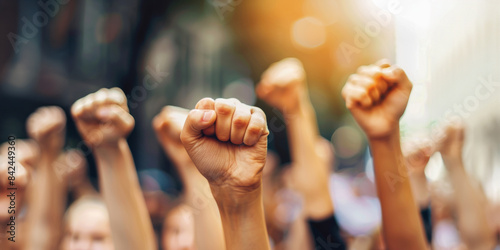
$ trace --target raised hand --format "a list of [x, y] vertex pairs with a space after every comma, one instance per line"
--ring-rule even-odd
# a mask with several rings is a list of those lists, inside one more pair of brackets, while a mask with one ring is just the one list
[[272, 106], [277, 108], [286, 115], [287, 114], [296, 112], [304, 99], [308, 98], [307, 93], [307, 89], [305, 73], [301, 62], [294, 58], [287, 58], [271, 65], [262, 75], [261, 80], [257, 87], [256, 92], [258, 96]]
[[430, 158], [433, 154], [435, 150], [435, 146], [434, 146], [428, 141], [413, 141], [411, 142], [404, 143], [402, 149], [409, 172], [410, 176], [412, 174], [425, 175], [424, 171], [428, 163]]
[[115, 144], [121, 139], [126, 138], [133, 128], [135, 124], [135, 119], [128, 113], [127, 101], [125, 96], [121, 89], [117, 88], [107, 89], [104, 88], [98, 91], [80, 99], [73, 104], [71, 112], [77, 127], [84, 141], [91, 147], [105, 146], [109, 144]]
[[192, 164], [191, 160], [184, 147], [180, 139], [180, 135], [189, 112], [189, 110], [173, 106], [165, 106], [162, 110], [153, 120], [152, 124], [157, 136], [158, 140], [170, 158], [177, 164], [182, 165], [181, 167]]
[[36, 141], [39, 145], [39, 147], [42, 152], [42, 156], [49, 155], [56, 158], [61, 151], [64, 144], [65, 139], [66, 117], [64, 112], [60, 107], [54, 106], [47, 107], [41, 107], [28, 117], [26, 124], [28, 135]]
[[72, 115], [80, 134], [89, 147], [93, 148], [99, 176], [100, 189], [109, 211], [119, 211], [119, 213], [110, 213], [110, 221], [115, 249], [157, 249], [152, 225], [140, 187], [134, 162], [126, 138], [134, 127], [135, 123], [134, 118], [129, 114], [125, 95], [119, 88], [102, 89], [75, 102], [72, 107]]
[[[364, 66], [359, 68], [357, 73], [350, 76], [342, 92], [347, 107], [351, 112], [357, 122], [367, 135], [373, 157], [374, 168], [377, 190], [382, 210], [383, 234], [388, 249], [425, 249], [427, 242], [425, 238], [422, 223], [407, 175], [408, 170], [401, 149], [399, 130], [399, 120], [406, 108], [412, 87], [411, 83], [402, 69], [392, 66], [384, 61], [379, 61], [376, 65]], [[405, 221], [405, 228], [400, 227], [401, 221]]]
[[[444, 161], [451, 161], [457, 163], [462, 161], [462, 154], [464, 142], [465, 135], [465, 131], [464, 126], [460, 121], [456, 123], [448, 124], [444, 130], [444, 135], [438, 143], [437, 147]], [[446, 164], [447, 168], [457, 164]]]
[[[212, 186], [225, 187], [244, 193], [260, 187], [262, 170], [266, 161], [268, 131], [265, 114], [259, 108], [246, 105], [235, 99], [220, 99], [214, 100], [207, 98], [201, 100], [189, 114], [181, 134], [181, 139], [188, 153], [202, 175], [204, 175]], [[214, 130], [209, 128], [215, 124]], [[206, 128], [210, 130], [203, 132]]]
[[195, 232], [195, 245], [201, 247], [202, 245], [204, 249], [225, 249], [224, 235], [217, 205], [211, 192], [210, 187], [205, 177], [203, 177], [194, 164], [188, 154], [181, 141], [180, 136], [190, 110], [172, 106], [166, 106], [153, 120], [153, 127], [156, 133], [158, 139], [166, 153], [173, 162], [181, 179], [184, 188], [183, 195], [183, 202], [189, 205], [198, 204], [201, 196], [206, 206], [199, 210], [193, 212]]
[[183, 128], [180, 138], [186, 150], [199, 171], [208, 181], [213, 194], [219, 208], [227, 249], [270, 249], [264, 217], [261, 179], [263, 168], [266, 162], [268, 129], [265, 114], [258, 108], [243, 104], [235, 99], [214, 99], [205, 98], [198, 102], [195, 109], [190, 111]]
[[358, 69], [357, 73], [350, 76], [342, 92], [343, 97], [346, 101], [346, 105], [357, 122], [369, 138], [380, 138], [388, 136], [389, 134], [399, 128], [399, 120], [406, 108], [412, 87], [412, 84], [402, 69], [396, 66], [392, 66], [384, 61], [380, 61], [375, 65], [363, 66]]

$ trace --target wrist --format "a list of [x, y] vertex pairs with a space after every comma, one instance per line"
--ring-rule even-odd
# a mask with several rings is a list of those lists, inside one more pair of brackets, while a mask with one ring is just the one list
[[368, 140], [370, 145], [373, 146], [381, 144], [387, 145], [395, 147], [400, 147], [400, 137], [399, 124], [396, 124], [390, 131], [390, 132], [383, 135], [372, 136], [368, 135]]
[[93, 153], [96, 158], [106, 158], [119, 154], [121, 150], [124, 146], [128, 146], [125, 138], [121, 138], [117, 140], [104, 143], [101, 143], [93, 147], [92, 148]]
[[307, 96], [302, 98], [298, 98], [301, 99], [297, 101], [297, 104], [293, 107], [287, 108], [279, 111], [283, 112], [282, 113], [285, 120], [288, 121], [296, 119], [300, 119], [308, 114], [313, 108], [311, 103]]
[[250, 190], [239, 190], [234, 188], [217, 186], [210, 184], [211, 191], [218, 205], [220, 212], [229, 214], [240, 213], [253, 208], [253, 207], [262, 205], [262, 185], [259, 184], [259, 186]]

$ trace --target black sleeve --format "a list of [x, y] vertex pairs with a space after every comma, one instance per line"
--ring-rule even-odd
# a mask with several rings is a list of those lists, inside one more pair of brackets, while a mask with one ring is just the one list
[[312, 239], [314, 243], [315, 249], [320, 250], [345, 250], [346, 246], [345, 242], [340, 233], [340, 228], [333, 214], [332, 215], [324, 219], [318, 221], [309, 219], [308, 222], [309, 229], [312, 234]]
[[431, 210], [430, 205], [426, 207], [421, 209], [420, 212], [422, 219], [424, 227], [426, 237], [429, 243], [432, 243], [432, 221]]

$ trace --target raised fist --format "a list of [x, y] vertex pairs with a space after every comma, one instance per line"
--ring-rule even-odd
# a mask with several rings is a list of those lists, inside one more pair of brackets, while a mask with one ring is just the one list
[[189, 110], [173, 106], [165, 106], [162, 110], [153, 120], [152, 124], [157, 136], [158, 141], [160, 142], [162, 146], [168, 153], [170, 157], [182, 164], [188, 163], [184, 161], [191, 161], [180, 139], [180, 135], [182, 130], [184, 126], [185, 121], [189, 113]]
[[257, 96], [265, 101], [270, 105], [277, 108], [285, 114], [296, 111], [298, 108], [302, 100], [307, 97], [307, 89], [304, 69], [301, 62], [295, 58], [287, 58], [271, 65], [262, 75], [261, 80], [256, 89]]
[[95, 147], [103, 146], [116, 143], [119, 139], [126, 138], [134, 127], [135, 123], [134, 118], [129, 114], [125, 95], [119, 88], [105, 89], [103, 88], [96, 92], [80, 99], [73, 104], [71, 111], [73, 117], [80, 134], [89, 147]]
[[433, 154], [435, 149], [430, 142], [425, 140], [419, 141], [413, 141], [404, 143], [402, 147], [402, 151], [410, 174], [424, 174], [425, 169], [430, 159]]
[[41, 107], [28, 117], [26, 125], [28, 135], [38, 143], [41, 151], [45, 154], [49, 154], [55, 157], [58, 155], [64, 145], [65, 138], [66, 116], [64, 112], [60, 107], [54, 106], [47, 107]]
[[406, 108], [412, 87], [412, 84], [402, 69], [396, 66], [392, 66], [384, 61], [380, 61], [375, 65], [363, 66], [358, 69], [357, 73], [350, 76], [342, 91], [342, 94], [348, 108], [357, 122], [369, 138], [374, 139], [385, 137], [393, 133], [399, 124], [399, 120], [403, 114]]
[[[448, 161], [448, 160], [456, 162], [462, 160], [462, 153], [464, 142], [465, 134], [465, 130], [464, 125], [460, 122], [449, 124], [444, 128], [444, 135], [441, 139], [437, 144], [438, 150], [441, 154], [443, 160]], [[448, 164], [444, 164], [448, 167]]]
[[190, 111], [181, 134], [181, 140], [189, 155], [202, 175], [208, 180], [211, 186], [227, 188], [232, 191], [236, 190], [241, 194], [255, 190], [260, 187], [262, 171], [266, 161], [268, 129], [264, 112], [258, 108], [244, 104], [235, 99], [214, 99], [206, 98], [199, 101], [195, 109]]

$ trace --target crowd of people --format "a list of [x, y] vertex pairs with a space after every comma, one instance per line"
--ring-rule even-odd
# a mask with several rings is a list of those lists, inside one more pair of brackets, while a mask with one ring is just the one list
[[[263, 74], [256, 88], [257, 97], [282, 112], [286, 124], [291, 160], [289, 166], [281, 167], [278, 157], [268, 150], [268, 129], [266, 115], [259, 107], [247, 105], [236, 99], [201, 99], [192, 110], [167, 105], [153, 120], [152, 127], [165, 154], [174, 164], [183, 185], [182, 195], [178, 199], [166, 201], [167, 206], [158, 208], [159, 198], [142, 187], [126, 137], [134, 128], [135, 122], [127, 107], [127, 98], [120, 88], [102, 89], [78, 100], [71, 106], [71, 116], [83, 141], [91, 151], [96, 162], [100, 187], [96, 188], [89, 181], [84, 153], [76, 149], [63, 151], [65, 143], [66, 117], [62, 108], [53, 106], [40, 108], [27, 118], [26, 127], [29, 139], [17, 139], [4, 143], [0, 150], [0, 221], [2, 226], [0, 241], [1, 249], [65, 249], [69, 250], [98, 249], [106, 250], [199, 249], [227, 250], [305, 249], [494, 249], [499, 243], [500, 224], [498, 207], [487, 199], [479, 183], [466, 172], [462, 155], [466, 128], [461, 121], [451, 120], [442, 123], [442, 134], [438, 139], [401, 143], [399, 121], [405, 111], [413, 85], [402, 69], [386, 60], [381, 60], [372, 65], [362, 66], [347, 81], [342, 92], [347, 107], [367, 138], [374, 166], [375, 184], [373, 191], [377, 194], [381, 208], [381, 224], [363, 237], [348, 234], [336, 217], [337, 204], [333, 202], [330, 184], [335, 154], [331, 144], [320, 135], [313, 106], [309, 97], [305, 70], [298, 59], [288, 58], [271, 65]], [[440, 183], [429, 183], [424, 171], [431, 155], [440, 152], [453, 192], [449, 194], [434, 192], [432, 187]], [[436, 243], [438, 222], [447, 222], [458, 230], [459, 240]], [[9, 214], [9, 167], [15, 166], [15, 214]], [[15, 216], [15, 238], [10, 232], [12, 216]], [[8, 164], [8, 156], [15, 155], [15, 164]]]

